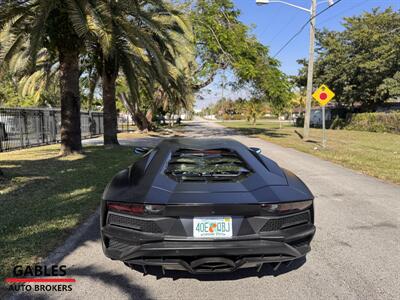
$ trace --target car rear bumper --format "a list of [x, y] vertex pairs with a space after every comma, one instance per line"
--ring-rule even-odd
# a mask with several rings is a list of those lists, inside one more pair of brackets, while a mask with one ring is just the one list
[[238, 237], [226, 240], [208, 240], [176, 239], [165, 237], [161, 238], [151, 234], [138, 233], [128, 229], [107, 225], [102, 228], [103, 246], [104, 253], [110, 258], [123, 261], [128, 264], [161, 266], [165, 269], [184, 270], [194, 273], [221, 272], [229, 272], [240, 268], [244, 268], [261, 266], [265, 263], [278, 263], [293, 260], [305, 256], [310, 250], [310, 243], [315, 232], [315, 226], [311, 224], [305, 224], [270, 234], [261, 234]]

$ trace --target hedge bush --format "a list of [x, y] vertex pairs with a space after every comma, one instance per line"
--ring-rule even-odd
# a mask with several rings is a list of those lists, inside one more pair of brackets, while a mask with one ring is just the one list
[[336, 116], [334, 120], [332, 122], [329, 128], [332, 129], [343, 129], [346, 125], [346, 120], [341, 118], [338, 116]]
[[345, 129], [375, 132], [382, 132], [395, 133], [400, 134], [400, 112], [395, 112], [391, 113], [367, 113], [353, 114], [348, 116]]
[[243, 116], [240, 114], [223, 114], [222, 117], [223, 120], [239, 120], [243, 119]]

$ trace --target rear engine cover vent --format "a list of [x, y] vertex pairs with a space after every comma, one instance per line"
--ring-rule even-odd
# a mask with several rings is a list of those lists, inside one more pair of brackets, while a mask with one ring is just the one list
[[250, 175], [252, 172], [251, 170], [240, 156], [234, 151], [227, 149], [213, 149], [203, 150], [181, 149], [173, 153], [165, 173], [173, 179], [179, 182], [218, 182], [222, 181], [229, 182], [237, 182]]

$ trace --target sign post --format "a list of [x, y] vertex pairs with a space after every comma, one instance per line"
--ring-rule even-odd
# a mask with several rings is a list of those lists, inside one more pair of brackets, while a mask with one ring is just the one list
[[326, 146], [326, 139], [325, 128], [326, 130], [325, 125], [325, 106], [322, 106], [322, 115], [323, 131], [323, 139], [322, 141], [323, 143], [322, 144], [324, 149]]
[[322, 119], [323, 135], [322, 144], [324, 149], [326, 146], [326, 138], [325, 117], [325, 107], [328, 102], [332, 100], [335, 95], [333, 91], [330, 90], [327, 86], [323, 84], [312, 94], [313, 98], [319, 103], [322, 108]]

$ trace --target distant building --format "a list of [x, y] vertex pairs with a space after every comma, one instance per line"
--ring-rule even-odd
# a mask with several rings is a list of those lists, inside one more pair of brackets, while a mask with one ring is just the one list
[[216, 120], [217, 119], [215, 115], [213, 114], [209, 114], [211, 115], [205, 115], [204, 117], [205, 119]]
[[[314, 108], [311, 110], [310, 125], [312, 127], [322, 127], [322, 108]], [[332, 112], [330, 107], [326, 107], [325, 110], [325, 117], [326, 123], [330, 123], [332, 119]]]
[[[313, 127], [322, 127], [322, 107], [316, 106], [311, 109], [310, 122], [310, 126]], [[335, 105], [331, 104], [328, 104], [325, 108], [325, 118], [327, 126], [330, 124], [334, 117], [334, 115]], [[304, 117], [305, 112], [304, 108], [296, 108], [292, 110], [291, 119], [296, 123], [297, 118]]]

